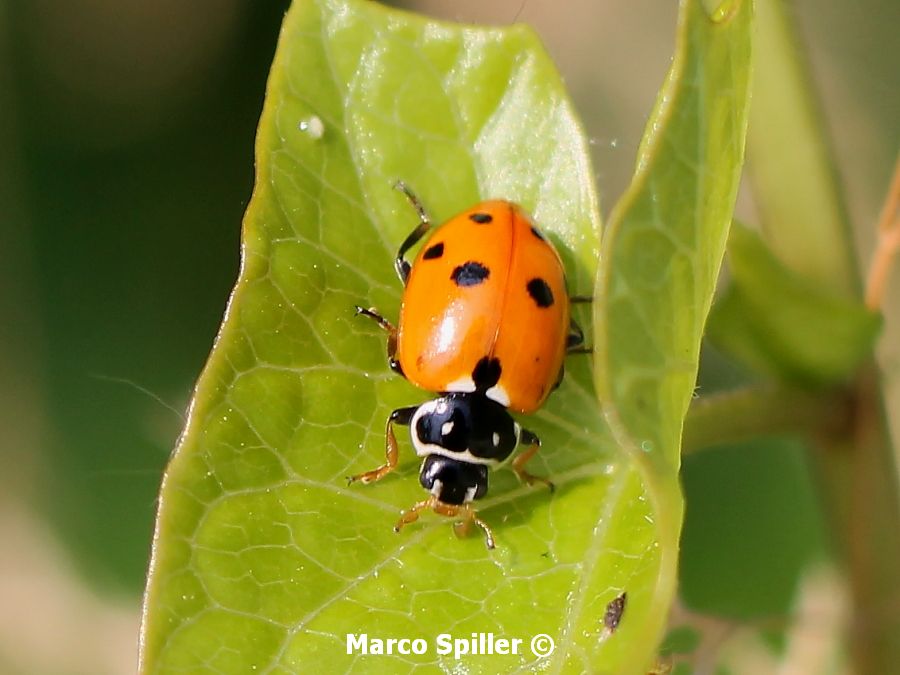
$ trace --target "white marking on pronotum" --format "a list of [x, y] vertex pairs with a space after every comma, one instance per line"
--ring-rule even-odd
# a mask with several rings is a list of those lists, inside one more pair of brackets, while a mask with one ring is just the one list
[[477, 489], [477, 486], [474, 486], [467, 488], [465, 496], [465, 502], [470, 502], [474, 500]]
[[[438, 455], [466, 463], [496, 467], [502, 465], [515, 453], [514, 447], [509, 454], [501, 460], [474, 456], [468, 448], [462, 451], [450, 450], [439, 445], [423, 441], [417, 432], [418, 421], [425, 415], [432, 413], [439, 413], [446, 412], [447, 405], [445, 401], [434, 400], [421, 404], [414, 414], [410, 422], [410, 436], [417, 455], [422, 458], [431, 455]], [[514, 422], [513, 426], [517, 448], [521, 439], [521, 426]]]
[[492, 436], [492, 442], [494, 446], [495, 447], [499, 446], [500, 441], [500, 437], [498, 432], [494, 432]]
[[444, 423], [441, 427], [441, 432], [442, 436], [446, 436], [451, 433], [454, 426], [454, 421], [449, 421]]

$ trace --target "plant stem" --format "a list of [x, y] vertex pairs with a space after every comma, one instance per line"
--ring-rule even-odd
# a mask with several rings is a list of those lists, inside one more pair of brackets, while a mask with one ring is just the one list
[[852, 593], [856, 610], [850, 639], [856, 673], [889, 673], [885, 664], [900, 663], [900, 645], [895, 637], [900, 634], [900, 593], [896, 590], [897, 562], [900, 558], [900, 514], [894, 464], [886, 442], [885, 425], [876, 370], [867, 367], [851, 390], [814, 393], [772, 386], [756, 386], [699, 399], [692, 406], [684, 424], [683, 452], [693, 453], [719, 445], [768, 436], [795, 436], [808, 440], [827, 515]]
[[854, 615], [850, 643], [855, 672], [861, 674], [894, 672], [900, 660], [900, 597], [896, 582], [900, 560], [900, 510], [895, 467], [888, 435], [878, 374], [874, 365], [865, 369], [858, 378], [851, 400], [851, 422], [848, 434], [836, 436], [822, 433], [813, 448], [813, 457], [822, 489], [827, 511], [853, 595]]
[[[766, 237], [774, 252], [790, 267], [812, 282], [859, 296], [861, 287], [838, 180], [810, 84], [811, 78], [797, 46], [796, 34], [783, 0], [758, 0], [758, 47], [748, 147], [752, 181]], [[853, 592], [854, 625], [849, 639], [852, 670], [859, 675], [895, 672], [900, 661], [900, 609], [895, 584], [900, 564], [900, 496], [879, 378], [874, 365], [869, 365], [857, 376], [845, 405], [848, 424], [841, 433], [829, 424], [816, 433], [811, 457], [837, 546], [837, 554]], [[766, 411], [774, 416], [767, 429], [784, 421], [776, 409]]]
[[878, 242], [869, 271], [867, 279], [865, 297], [867, 306], [874, 311], [880, 310], [892, 262], [900, 247], [900, 154], [898, 154], [893, 176], [888, 191], [879, 219], [878, 228]]
[[808, 439], [821, 431], [824, 423], [834, 431], [847, 428], [850, 418], [846, 395], [842, 392], [815, 395], [796, 389], [772, 386], [751, 386], [741, 389], [700, 398], [694, 401], [687, 416], [683, 433], [683, 454], [693, 453], [719, 445], [770, 436], [797, 436]]

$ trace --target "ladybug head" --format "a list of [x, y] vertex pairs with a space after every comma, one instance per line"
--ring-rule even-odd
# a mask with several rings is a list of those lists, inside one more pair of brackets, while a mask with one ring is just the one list
[[433, 454], [427, 456], [420, 470], [420, 484], [440, 501], [446, 504], [459, 505], [481, 498], [486, 494], [488, 485], [488, 475], [487, 466], [456, 460], [440, 455]]

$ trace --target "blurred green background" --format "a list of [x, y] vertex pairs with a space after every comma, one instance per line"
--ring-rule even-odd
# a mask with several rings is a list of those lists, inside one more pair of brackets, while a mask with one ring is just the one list
[[[191, 390], [211, 346], [239, 265], [239, 225], [253, 185], [253, 141], [267, 73], [287, 0], [202, 0], [195, 2], [116, 0], [0, 0], [0, 302], [5, 319], [0, 335], [0, 673], [112, 673], [133, 671], [140, 603], [160, 476], [182, 425]], [[713, 450], [685, 460], [687, 508], [683, 553], [683, 596], [691, 607], [745, 618], [785, 613], [791, 605], [800, 572], [827, 555], [828, 538], [801, 446], [783, 439]], [[571, 0], [563, 5], [548, 0], [405, 2], [405, 6], [448, 19], [506, 24], [517, 18], [536, 26], [569, 85], [592, 141], [604, 214], [627, 184], [644, 121], [669, 63], [676, 10], [675, 0]], [[801, 1], [794, 6], [821, 94], [864, 264], [872, 245], [872, 229], [900, 138], [900, 55], [895, 48], [900, 5], [896, 0]], [[897, 279], [895, 274], [883, 359], [893, 411], [900, 396], [898, 381]], [[720, 358], [705, 361], [700, 393], [734, 385], [744, 376]], [[753, 222], [753, 200], [742, 194], [738, 213]]]

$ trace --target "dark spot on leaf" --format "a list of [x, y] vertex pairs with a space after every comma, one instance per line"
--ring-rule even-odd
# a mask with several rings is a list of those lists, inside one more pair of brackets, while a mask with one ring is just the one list
[[617, 629], [625, 610], [627, 597], [627, 592], [623, 592], [607, 604], [603, 621], [605, 627], [611, 633]]
[[457, 286], [471, 286], [479, 284], [489, 277], [490, 272], [489, 269], [480, 263], [473, 261], [469, 261], [461, 265], [456, 267], [451, 274], [451, 279]]
[[469, 216], [471, 220], [479, 224], [485, 224], [489, 223], [493, 220], [491, 215], [486, 213], [474, 213]]
[[552, 292], [546, 281], [540, 278], [534, 278], [527, 283], [527, 289], [529, 294], [536, 303], [538, 307], [544, 308], [549, 307], [553, 304], [554, 300]]
[[434, 259], [440, 258], [443, 254], [444, 250], [444, 242], [440, 242], [426, 249], [423, 255], [423, 259], [429, 260]]

